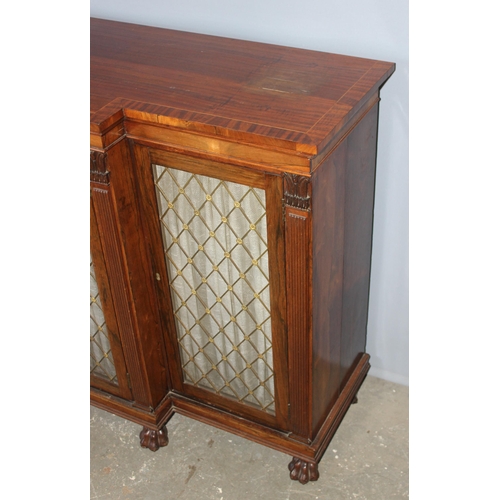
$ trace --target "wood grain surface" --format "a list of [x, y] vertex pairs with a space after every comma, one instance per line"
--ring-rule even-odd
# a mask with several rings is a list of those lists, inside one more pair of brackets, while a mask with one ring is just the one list
[[269, 145], [313, 155], [319, 153], [329, 140], [363, 105], [394, 71], [395, 65], [391, 63], [347, 56], [190, 33], [91, 18], [91, 91], [90, 108], [94, 130], [106, 128], [109, 117], [123, 115], [146, 121], [197, 132], [201, 134], [257, 144]]

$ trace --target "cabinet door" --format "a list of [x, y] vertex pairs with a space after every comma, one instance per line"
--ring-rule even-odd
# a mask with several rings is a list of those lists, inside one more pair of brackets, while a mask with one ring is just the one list
[[127, 374], [112, 295], [109, 283], [107, 267], [105, 261], [92, 198], [91, 199], [91, 237], [90, 260], [90, 378], [91, 386], [127, 399], [131, 398], [130, 390], [128, 385]]
[[279, 177], [234, 166], [174, 153], [153, 150], [138, 145], [134, 147], [146, 239], [150, 242], [158, 300], [170, 354], [173, 359], [171, 374], [175, 391], [277, 427], [284, 427], [287, 416], [286, 349], [284, 326], [284, 254], [282, 222], [282, 183]]

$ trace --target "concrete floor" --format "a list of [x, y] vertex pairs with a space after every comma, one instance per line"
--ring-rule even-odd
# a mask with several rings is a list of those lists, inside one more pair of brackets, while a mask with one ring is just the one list
[[358, 394], [359, 403], [351, 406], [319, 465], [320, 479], [305, 485], [290, 480], [287, 466], [292, 457], [182, 416], [175, 414], [168, 424], [169, 444], [155, 453], [140, 447], [138, 436], [142, 427], [96, 408], [91, 407], [91, 499], [134, 500], [168, 500], [172, 499], [215, 500], [242, 500], [267, 499], [271, 500], [328, 499], [383, 500], [409, 498], [408, 449], [408, 387], [403, 386], [368, 376]]

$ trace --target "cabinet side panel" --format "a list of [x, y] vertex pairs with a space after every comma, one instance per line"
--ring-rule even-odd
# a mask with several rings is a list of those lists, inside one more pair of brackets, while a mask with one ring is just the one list
[[365, 351], [371, 260], [376, 151], [378, 111], [377, 103], [347, 138], [347, 152], [345, 214], [344, 279], [342, 319], [341, 364], [341, 389], [344, 385], [355, 367], [355, 363]]
[[347, 147], [345, 140], [315, 172], [312, 179], [313, 185], [313, 356], [313, 429], [316, 429], [326, 416], [328, 410], [339, 395], [340, 390], [342, 310], [343, 262], [344, 234], [344, 201], [345, 167], [347, 155]]
[[313, 430], [317, 431], [345, 385], [365, 349], [371, 254], [378, 105], [376, 103], [345, 139], [317, 170], [313, 178], [313, 211], [315, 215], [313, 226], [313, 401]]

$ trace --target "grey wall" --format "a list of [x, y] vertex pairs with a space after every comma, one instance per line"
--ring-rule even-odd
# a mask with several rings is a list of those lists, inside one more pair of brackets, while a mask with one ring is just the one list
[[90, 0], [90, 16], [122, 21], [297, 47], [390, 61], [396, 63], [396, 72], [382, 89], [381, 96], [380, 121], [371, 285], [367, 351], [372, 357], [371, 374], [395, 382], [408, 384], [409, 363], [408, 350], [409, 311], [408, 300], [408, 118], [409, 101], [408, 20], [408, 0], [299, 0], [185, 0], [176, 2], [165, 0]]

